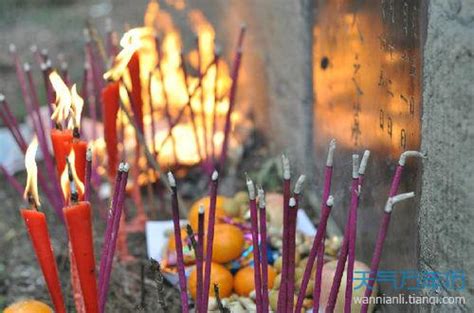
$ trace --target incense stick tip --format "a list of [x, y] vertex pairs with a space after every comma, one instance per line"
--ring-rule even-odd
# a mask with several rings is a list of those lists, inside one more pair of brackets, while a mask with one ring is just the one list
[[128, 172], [130, 169], [130, 165], [128, 163], [124, 163], [123, 166], [123, 172]]
[[334, 154], [336, 147], [336, 140], [334, 139], [332, 139], [329, 144], [329, 146], [327, 158], [326, 166], [328, 166], [332, 167], [333, 165]]
[[296, 205], [296, 199], [293, 197], [292, 196], [289, 200], [289, 206], [294, 208]]
[[92, 161], [92, 148], [90, 147], [88, 147], [86, 153], [86, 159], [88, 162]]
[[38, 50], [38, 49], [37, 45], [32, 45], [30, 46], [30, 50], [32, 53], [36, 53]]
[[400, 166], [404, 166], [407, 158], [412, 157], [426, 158], [426, 155], [421, 152], [417, 151], [404, 151], [400, 156], [399, 160], [399, 164]]
[[259, 207], [262, 209], [265, 208], [266, 204], [264, 188], [263, 190], [262, 186], [257, 186], [258, 198]]
[[62, 61], [64, 62], [61, 62], [61, 68], [63, 71], [68, 69], [68, 63], [66, 61]]
[[353, 167], [352, 172], [352, 177], [355, 179], [359, 177], [359, 171], [358, 173], [359, 167], [359, 155], [357, 154], [353, 154], [352, 157], [352, 163]]
[[202, 214], [201, 215], [205, 213], [205, 209], [204, 204], [200, 203], [202, 204], [199, 205], [198, 214]]
[[389, 198], [388, 199], [386, 204], [384, 210], [386, 213], [391, 213], [395, 205], [400, 202], [415, 197], [415, 193], [413, 192], [406, 192], [408, 193], [399, 194]]
[[330, 194], [326, 202], [326, 206], [331, 208], [332, 206], [333, 208], [334, 202], [334, 197], [331, 195]]
[[170, 170], [167, 174], [168, 180], [171, 187], [176, 187], [176, 181], [174, 176]]
[[5, 97], [4, 94], [0, 93], [0, 102], [4, 103], [3, 102], [5, 101]]
[[46, 48], [42, 48], [44, 49], [41, 49], [40, 54], [44, 57], [46, 57], [48, 54], [48, 50]]
[[365, 150], [361, 161], [360, 163], [359, 170], [359, 175], [364, 175], [367, 166], [368, 160], [370, 156], [370, 152], [369, 150]]
[[255, 200], [256, 196], [255, 195], [255, 189], [253, 181], [247, 175], [246, 179], [246, 183], [249, 195], [249, 199], [251, 200]]
[[83, 29], [83, 34], [85, 41], [86, 43], [87, 41], [87, 43], [91, 41], [91, 36], [90, 31], [86, 28]]
[[11, 53], [15, 53], [16, 51], [16, 46], [12, 43], [10, 43], [9, 46], [9, 52]]
[[289, 159], [285, 156], [287, 155], [282, 154], [281, 158], [282, 160], [283, 173], [283, 177], [286, 181], [287, 180], [291, 178], [290, 164]]
[[300, 175], [298, 179], [295, 184], [294, 191], [295, 194], [300, 194], [302, 190], [304, 182], [305, 182], [306, 178], [306, 176], [304, 175]]
[[23, 68], [25, 72], [29, 72], [31, 68], [29, 63], [25, 62], [23, 65]]
[[213, 170], [215, 171], [213, 172], [211, 177], [212, 181], [216, 181], [217, 180], [219, 176], [217, 170]]
[[112, 30], [112, 19], [109, 17], [108, 16], [105, 20], [105, 28], [106, 32], [110, 33]]

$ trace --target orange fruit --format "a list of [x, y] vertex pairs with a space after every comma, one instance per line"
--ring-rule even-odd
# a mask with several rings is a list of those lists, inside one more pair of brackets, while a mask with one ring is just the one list
[[47, 305], [39, 301], [33, 300], [29, 299], [31, 300], [25, 300], [19, 301], [13, 304], [6, 308], [3, 312], [6, 313], [53, 313], [53, 310]]
[[[228, 269], [221, 265], [217, 263], [211, 262], [211, 275], [209, 293], [209, 297], [214, 297], [214, 284], [218, 284], [219, 288], [219, 294], [222, 299], [228, 297], [232, 294], [233, 282], [233, 277], [231, 273]], [[197, 271], [196, 267], [194, 267], [189, 277], [188, 282], [188, 288], [191, 295], [196, 300], [197, 278]], [[203, 264], [203, 271], [204, 273], [205, 264]]]
[[[175, 236], [174, 231], [170, 234], [169, 239], [167, 249], [169, 252], [173, 252], [176, 251], [176, 247]], [[184, 248], [187, 244], [187, 241], [184, 239], [187, 238], [187, 233], [185, 228], [181, 228], [181, 237], [183, 245]]]
[[[205, 211], [204, 215], [205, 215], [204, 219], [205, 229], [207, 227], [209, 216], [210, 197], [206, 196], [194, 202], [189, 211], [188, 216], [188, 221], [191, 226], [196, 234], [198, 230], [198, 224], [199, 208], [201, 204], [204, 205]], [[223, 208], [228, 199], [226, 197], [218, 195], [216, 199], [216, 210], [215, 214], [216, 218], [216, 224], [220, 223], [218, 218], [226, 216], [224, 208]]]
[[242, 231], [237, 227], [233, 225], [227, 224], [217, 224], [214, 231], [215, 233], [213, 242], [213, 246], [212, 261], [223, 264], [232, 261], [240, 256], [244, 247], [244, 235]]
[[[254, 278], [254, 266], [248, 266], [239, 270], [236, 274], [234, 278], [234, 290], [238, 295], [243, 296], [249, 296], [250, 292], [251, 292], [255, 289]], [[276, 276], [276, 272], [272, 266], [268, 265], [268, 289], [272, 289], [274, 281]]]

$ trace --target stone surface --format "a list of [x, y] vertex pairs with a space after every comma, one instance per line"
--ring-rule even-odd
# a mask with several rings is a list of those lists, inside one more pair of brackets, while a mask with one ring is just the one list
[[474, 112], [473, 108], [474, 92], [473, 84], [474, 78], [474, 1], [468, 0], [447, 1], [443, 0], [433, 0], [429, 2], [428, 13], [427, 37], [424, 51], [422, 141], [422, 150], [428, 154], [428, 158], [424, 163], [422, 190], [419, 217], [419, 270], [443, 272], [450, 270], [461, 270], [465, 272], [467, 281], [466, 289], [457, 292], [448, 286], [444, 286], [435, 291], [426, 289], [421, 294], [429, 296], [465, 296], [466, 305], [421, 306], [420, 312], [474, 312], [474, 288], [473, 284], [474, 262], [474, 239], [472, 235], [474, 215], [474, 166], [473, 162], [474, 148]]

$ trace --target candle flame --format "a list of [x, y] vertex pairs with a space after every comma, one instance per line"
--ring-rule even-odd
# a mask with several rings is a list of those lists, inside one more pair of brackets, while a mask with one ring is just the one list
[[[75, 154], [72, 148], [68, 158], [70, 166], [66, 166], [60, 178], [61, 187], [63, 192], [64, 197], [66, 200], [70, 199], [72, 192], [75, 191], [81, 196], [84, 192], [84, 188], [85, 190], [84, 184], [79, 178], [75, 169]], [[70, 173], [72, 176], [72, 183], [70, 180]]]
[[56, 71], [54, 71], [49, 74], [49, 78], [53, 88], [56, 94], [56, 99], [54, 104], [55, 108], [51, 116], [51, 118], [56, 124], [60, 124], [64, 122], [68, 118], [70, 111], [72, 103], [72, 99], [71, 94], [68, 87]]
[[[116, 81], [122, 77], [126, 71], [128, 64], [134, 53], [138, 50], [140, 46], [139, 41], [130, 39], [129, 44], [125, 45], [115, 58], [112, 66], [103, 76], [105, 80], [109, 80]], [[121, 41], [121, 46], [122, 44], [123, 38]]]
[[80, 129], [82, 111], [84, 106], [84, 102], [81, 96], [78, 94], [76, 84], [74, 84], [71, 89], [71, 100], [72, 98], [71, 107], [71, 118], [69, 121], [69, 128], [75, 128]]
[[36, 207], [40, 207], [40, 203], [37, 184], [37, 165], [35, 159], [36, 154], [38, 146], [38, 141], [36, 135], [30, 144], [27, 149], [25, 156], [25, 165], [27, 172], [27, 180], [24, 194], [24, 198], [29, 201], [33, 200]]

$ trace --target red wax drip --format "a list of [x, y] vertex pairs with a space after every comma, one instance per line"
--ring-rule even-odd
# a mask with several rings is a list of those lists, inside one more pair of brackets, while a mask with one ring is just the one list
[[90, 203], [83, 201], [64, 208], [64, 213], [69, 236], [82, 291], [86, 312], [91, 313], [99, 313], [95, 263], [92, 228], [91, 211]]
[[45, 214], [36, 210], [22, 209], [21, 214], [24, 220], [40, 266], [52, 300], [56, 312], [61, 313], [66, 313], [56, 262], [51, 244]]

